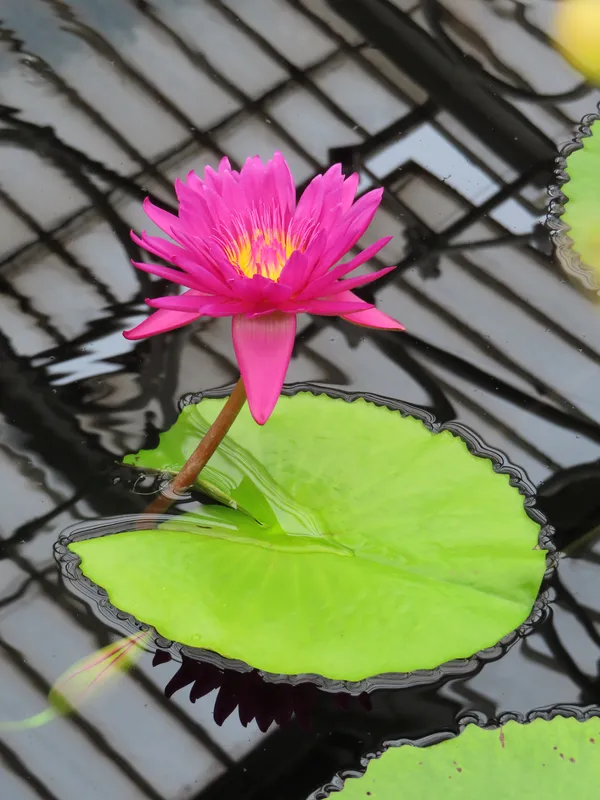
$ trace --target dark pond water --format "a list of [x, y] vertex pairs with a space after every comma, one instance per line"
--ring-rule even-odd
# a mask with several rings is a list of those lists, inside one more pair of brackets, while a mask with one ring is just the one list
[[[34, 732], [7, 734], [0, 742], [0, 796], [9, 799], [302, 800], [390, 740], [434, 737], [457, 730], [457, 720], [468, 712], [488, 721], [563, 708], [578, 715], [600, 701], [600, 545], [595, 534], [600, 524], [600, 310], [570, 282], [554, 256], [543, 221], [556, 150], [600, 98], [554, 51], [548, 39], [554, 2], [461, 0], [108, 0], [4, 0], [0, 9], [0, 484], [2, 491], [0, 586], [0, 719], [20, 719], [41, 710], [51, 681], [78, 659], [109, 641], [113, 632], [62, 585], [51, 550], [61, 531], [77, 521], [140, 511], [145, 501], [114, 479], [114, 464], [123, 453], [136, 450], [173, 422], [181, 395], [231, 383], [237, 376], [227, 320], [210, 321], [148, 342], [130, 343], [120, 333], [145, 317], [144, 297], [162, 292], [128, 264], [140, 256], [127, 231], [145, 226], [140, 202], [148, 192], [164, 204], [173, 203], [172, 179], [227, 154], [234, 160], [282, 149], [301, 185], [336, 159], [360, 172], [363, 186], [384, 185], [384, 203], [368, 236], [396, 235], [380, 257], [401, 267], [374, 287], [377, 303], [408, 326], [406, 335], [375, 335], [330, 321], [304, 319], [288, 378], [401, 399], [467, 425], [526, 471], [567, 555], [553, 581], [551, 610], [537, 632], [470, 677], [399, 690], [379, 690], [354, 700], [304, 689], [276, 694], [255, 678], [153, 663], [148, 654], [137, 671], [80, 713]], [[192, 680], [198, 700], [192, 705], [188, 688], [163, 696]]]

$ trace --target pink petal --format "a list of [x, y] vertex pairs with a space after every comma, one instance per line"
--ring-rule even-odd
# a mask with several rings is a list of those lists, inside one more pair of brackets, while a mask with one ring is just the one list
[[264, 198], [265, 168], [260, 157], [254, 156], [247, 159], [242, 167], [240, 174], [240, 182], [245, 194], [248, 206], [259, 204]]
[[[204, 189], [204, 183], [193, 173], [188, 173], [188, 184], [184, 183], [181, 179], [177, 178], [174, 185], [177, 198], [180, 204], [189, 205], [197, 204], [202, 197]], [[181, 206], [179, 209], [179, 217], [181, 220]]]
[[315, 274], [315, 277], [320, 277], [326, 269], [335, 264], [353, 248], [364, 234], [371, 222], [376, 210], [376, 208], [371, 212], [365, 212], [349, 224], [336, 235], [332, 235], [330, 246], [323, 255], [318, 269]]
[[302, 299], [321, 296], [327, 293], [326, 290], [333, 282], [351, 272], [369, 260], [390, 241], [394, 237], [390, 236], [379, 239], [348, 262], [339, 265], [315, 280], [311, 280], [298, 297]]
[[342, 166], [338, 163], [330, 167], [323, 176], [324, 209], [334, 207], [342, 204], [344, 178], [342, 171]]
[[240, 315], [247, 315], [252, 313], [252, 306], [242, 301], [238, 301], [233, 303], [217, 302], [208, 305], [203, 308], [203, 315], [216, 318]]
[[[337, 297], [331, 300], [325, 299], [312, 300], [301, 303], [296, 303], [296, 313], [305, 313], [326, 316], [339, 316], [359, 311], [364, 307], [364, 302], [356, 297], [351, 301], [341, 300]], [[286, 304], [282, 309], [289, 310]]]
[[[347, 321], [360, 326], [383, 329], [404, 331], [405, 327], [396, 320], [378, 309], [373, 305], [363, 302], [364, 309], [356, 313], [342, 314], [339, 316]], [[350, 291], [339, 297], [349, 301], [359, 299], [351, 292]]]
[[219, 269], [215, 269], [210, 263], [210, 259], [206, 259], [206, 268], [200, 265], [194, 259], [183, 256], [179, 256], [172, 262], [178, 267], [188, 273], [197, 283], [200, 290], [205, 292], [217, 294], [230, 294], [231, 288], [227, 282]]
[[[279, 277], [279, 282], [290, 287], [292, 293], [296, 292], [306, 279], [309, 264], [307, 255], [295, 250], [288, 259]], [[311, 249], [309, 245], [307, 252]]]
[[342, 192], [342, 201], [343, 211], [345, 212], [349, 210], [354, 200], [360, 179], [359, 173], [352, 173], [344, 182]]
[[306, 272], [302, 283], [298, 285], [297, 290], [304, 289], [312, 279], [314, 274], [319, 268], [323, 254], [327, 246], [329, 237], [327, 230], [320, 228], [316, 232], [303, 254], [306, 260], [307, 264]]
[[188, 186], [191, 190], [195, 192], [199, 192], [203, 190], [204, 185], [204, 181], [192, 170], [186, 176]]
[[222, 180], [225, 175], [231, 175], [235, 180], [239, 180], [239, 172], [232, 170], [228, 157], [222, 158], [218, 167], [218, 172], [209, 166], [205, 166], [204, 177], [204, 183], [192, 173], [193, 178], [187, 177], [194, 191], [202, 191], [206, 186], [221, 195], [222, 191]]
[[231, 216], [232, 214], [240, 218], [247, 212], [247, 204], [246, 195], [240, 182], [235, 180], [231, 172], [225, 172], [222, 178], [222, 188], [221, 195], [223, 199], [223, 203], [227, 206], [228, 215]]
[[179, 218], [176, 216], [154, 205], [148, 197], [143, 202], [143, 208], [147, 216], [162, 230], [170, 235], [171, 235], [171, 229], [179, 224]]
[[394, 270], [397, 266], [391, 266], [371, 273], [340, 281], [333, 286], [326, 292], [327, 296], [337, 295], [347, 290], [350, 290], [367, 284], [372, 282]]
[[291, 225], [291, 234], [294, 235], [301, 231], [308, 224], [312, 224], [318, 221], [322, 214], [324, 193], [323, 192], [323, 175], [317, 175], [309, 184], [300, 197]]
[[255, 421], [262, 426], [267, 421], [275, 406], [280, 394], [291, 357], [296, 331], [296, 318], [294, 314], [277, 313], [256, 317], [234, 316], [232, 328], [234, 348], [247, 394], [250, 411]]
[[[137, 340], [163, 333], [176, 329], [192, 322], [199, 318], [203, 314], [166, 310], [161, 310], [152, 314], [145, 320], [134, 328], [123, 333], [124, 337], [129, 340]], [[193, 289], [184, 294], [196, 293]]]
[[[203, 192], [202, 194], [182, 195], [180, 201], [178, 226], [173, 226], [171, 234], [179, 242], [183, 234], [199, 236], [203, 238], [208, 238], [213, 234], [216, 222], [213, 216], [211, 207], [209, 207]], [[213, 195], [218, 196], [215, 191], [211, 189]]]
[[147, 273], [152, 274], [176, 284], [202, 291], [202, 289], [190, 274], [185, 273], [155, 264], [150, 264], [142, 262], [138, 262], [131, 260], [132, 265], [138, 269]]
[[132, 230], [130, 234], [133, 241], [144, 250], [169, 262], [174, 263], [174, 259], [179, 255], [184, 255], [185, 253], [183, 249], [156, 236], [149, 236], [143, 230], [141, 238]]
[[209, 245], [209, 251], [211, 259], [217, 268], [223, 280], [230, 282], [240, 277], [240, 273], [238, 269], [234, 267], [219, 246], [212, 241]]
[[230, 301], [224, 298], [211, 295], [201, 294], [195, 291], [192, 296], [188, 291], [182, 295], [168, 296], [153, 298], [147, 298], [145, 302], [151, 307], [154, 308], [191, 313], [200, 313], [205, 314], [205, 308], [208, 306], [218, 306], [222, 308], [239, 305], [239, 301]]
[[371, 213], [373, 216], [379, 206], [384, 192], [384, 188], [377, 188], [366, 193], [359, 198], [352, 206], [347, 215], [348, 219], [356, 218], [365, 212]]
[[349, 261], [334, 268], [328, 275], [340, 278], [353, 271], [372, 258], [394, 238], [393, 236], [388, 236], [378, 239], [354, 257]]
[[291, 215], [294, 210], [296, 203], [296, 189], [294, 180], [289, 166], [281, 153], [278, 150], [274, 155], [273, 160], [270, 162], [276, 190], [276, 195], [280, 206]]
[[288, 300], [291, 294], [291, 288], [279, 282], [275, 282], [258, 273], [250, 278], [243, 277], [235, 285], [235, 290], [237, 295], [249, 304], [257, 306], [263, 306], [263, 308], [257, 308], [256, 310], [269, 310], [268, 305], [272, 306], [271, 311], [275, 311], [283, 303]]

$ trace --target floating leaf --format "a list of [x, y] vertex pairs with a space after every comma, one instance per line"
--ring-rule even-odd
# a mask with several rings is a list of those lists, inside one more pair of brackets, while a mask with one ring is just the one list
[[560, 221], [556, 226], [560, 232], [567, 227], [568, 237], [560, 234], [558, 240], [558, 255], [565, 269], [587, 288], [597, 293], [600, 288], [600, 228], [597, 223], [600, 216], [600, 125], [598, 121], [593, 121], [590, 127], [591, 136], [585, 131], [576, 138], [580, 145], [569, 152], [566, 159], [566, 174], [569, 180], [561, 186], [561, 190], [568, 202], [559, 206]]
[[[376, 674], [430, 669], [493, 645], [524, 622], [531, 612], [545, 569], [545, 553], [537, 548], [539, 528], [526, 514], [521, 496], [487, 459], [471, 456], [463, 440], [446, 431], [434, 434], [420, 421], [357, 398], [353, 403], [302, 392], [293, 397], [282, 397], [266, 427], [256, 426], [246, 409], [201, 476], [202, 487], [231, 505], [206, 507], [198, 514], [172, 517], [155, 530], [135, 530], [73, 542], [68, 547], [81, 558], [83, 574], [108, 591], [111, 603], [157, 629], [161, 635], [186, 645], [205, 648], [271, 673], [311, 673], [339, 680], [357, 681]], [[222, 407], [223, 400], [208, 399], [186, 407], [154, 451], [143, 451], [126, 461], [144, 468], [177, 471]]]
[[600, 720], [596, 717], [584, 722], [571, 718], [556, 717], [551, 721], [539, 719], [525, 725], [510, 721], [500, 729], [487, 730], [471, 724], [457, 737], [429, 747], [402, 746], [389, 748], [381, 757], [370, 762], [364, 777], [347, 779], [341, 793], [332, 792], [329, 798], [343, 800], [424, 800], [430, 798], [443, 798], [447, 800], [469, 800], [479, 798], [490, 800], [541, 800], [562, 800], [571, 797], [581, 800], [597, 799], [600, 779]]
[[149, 630], [117, 640], [79, 661], [63, 674], [52, 687], [48, 696], [49, 708], [25, 720], [13, 722], [0, 723], [0, 733], [16, 730], [22, 730], [40, 727], [56, 718], [78, 711], [83, 704], [97, 693], [108, 682], [113, 680], [129, 671], [141, 653], [141, 649], [151, 637]]

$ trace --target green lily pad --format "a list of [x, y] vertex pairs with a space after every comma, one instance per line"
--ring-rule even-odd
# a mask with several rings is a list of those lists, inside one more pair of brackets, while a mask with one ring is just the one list
[[471, 724], [458, 736], [439, 744], [424, 748], [407, 745], [389, 748], [381, 757], [370, 762], [364, 777], [347, 779], [340, 793], [332, 793], [329, 797], [344, 800], [422, 800], [442, 797], [446, 800], [541, 800], [564, 800], [571, 797], [581, 800], [597, 800], [600, 777], [600, 721], [596, 716], [583, 723], [573, 718], [556, 717], [551, 722], [540, 718], [524, 725], [511, 721], [499, 729], [483, 729]]
[[[509, 483], [509, 475], [496, 473], [490, 460], [471, 456], [464, 441], [448, 431], [434, 434], [420, 421], [360, 399], [351, 402], [303, 393], [281, 398], [266, 427], [257, 426], [245, 409], [201, 476], [201, 487], [228, 505], [203, 507], [198, 513], [173, 517], [155, 530], [135, 530], [71, 543], [68, 547], [81, 558], [83, 574], [106, 590], [114, 606], [155, 627], [162, 636], [189, 646], [208, 649], [273, 674], [316, 674], [335, 680], [356, 681], [382, 673], [432, 669], [448, 661], [466, 658], [497, 643], [529, 617], [545, 571], [545, 551], [538, 549], [539, 526], [525, 513], [522, 496]], [[158, 448], [127, 457], [126, 462], [145, 469], [178, 470], [223, 406], [222, 399], [207, 399], [184, 408], [174, 426], [161, 436]]]
[[566, 164], [562, 178], [561, 192], [567, 202], [558, 209], [562, 211], [559, 229], [567, 229], [568, 237], [558, 239], [558, 254], [563, 266], [587, 288], [596, 291], [600, 288], [600, 230], [598, 223], [600, 212], [600, 123], [594, 120], [589, 127], [584, 126], [576, 138], [576, 144], [567, 146]]

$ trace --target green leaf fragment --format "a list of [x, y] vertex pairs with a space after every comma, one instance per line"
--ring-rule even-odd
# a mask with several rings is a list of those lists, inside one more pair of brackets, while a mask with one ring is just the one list
[[[267, 426], [256, 426], [246, 409], [200, 478], [203, 489], [225, 498], [231, 507], [205, 507], [197, 514], [174, 517], [154, 531], [132, 531], [71, 543], [70, 548], [81, 557], [83, 574], [108, 591], [111, 603], [157, 629], [161, 635], [187, 645], [206, 648], [272, 673], [316, 673], [332, 679], [356, 681], [380, 673], [429, 669], [493, 645], [524, 622], [532, 609], [545, 569], [545, 553], [537, 548], [539, 528], [525, 513], [522, 496], [510, 486], [508, 476], [495, 473], [490, 461], [471, 456], [464, 442], [447, 431], [434, 435], [419, 421], [361, 400], [350, 402], [305, 393], [281, 398]], [[195, 446], [199, 436], [215, 418], [224, 401], [209, 399], [184, 409], [175, 425], [162, 436], [158, 448], [125, 459], [140, 468], [177, 471]]]
[[597, 800], [600, 777], [600, 720], [596, 717], [582, 723], [573, 718], [557, 718], [550, 721], [539, 719], [527, 724], [510, 722], [499, 729], [487, 730], [471, 724], [457, 737], [429, 747], [402, 746], [389, 748], [381, 757], [370, 762], [364, 777], [347, 779], [341, 792], [330, 794], [331, 800], [400, 800], [425, 800], [429, 798], [444, 798], [448, 800], [541, 800], [564, 800], [571, 797], [581, 800]]
[[38, 728], [57, 718], [79, 710], [83, 704], [89, 700], [108, 683], [123, 675], [133, 667], [144, 646], [151, 637], [151, 633], [146, 631], [120, 639], [82, 659], [62, 674], [52, 687], [48, 696], [49, 708], [25, 720], [12, 722], [0, 722], [0, 733], [19, 730]]
[[[568, 199], [561, 219], [570, 227], [569, 236], [573, 242], [573, 247], [580, 257], [590, 288], [600, 289], [600, 229], [598, 222], [600, 215], [600, 128], [598, 122], [593, 122], [591, 126], [592, 135], [581, 137], [581, 148], [573, 151], [567, 158], [566, 171], [570, 179], [561, 189]], [[577, 272], [581, 276], [581, 269]]]

